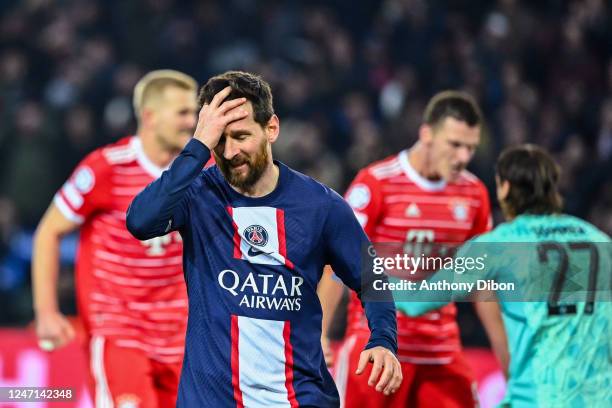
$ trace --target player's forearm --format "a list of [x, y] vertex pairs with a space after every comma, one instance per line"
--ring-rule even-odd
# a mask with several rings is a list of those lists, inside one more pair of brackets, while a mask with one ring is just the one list
[[509, 353], [506, 334], [498, 302], [487, 301], [489, 302], [475, 302], [474, 305], [475, 310], [480, 320], [484, 327], [495, 355], [498, 359], [505, 375], [507, 376], [509, 361]]
[[342, 297], [344, 285], [342, 283], [334, 281], [333, 272], [329, 266], [326, 266], [324, 273], [317, 290], [321, 305], [323, 314], [322, 325], [322, 336], [327, 338], [335, 314], [339, 303]]
[[371, 333], [369, 341], [365, 348], [367, 349], [378, 346], [381, 346], [390, 350], [394, 353], [397, 353], [397, 330], [396, 309], [393, 302], [386, 302], [373, 301], [369, 302], [363, 302], [365, 312]]
[[379, 345], [397, 353], [397, 328], [396, 307], [394, 302], [393, 293], [385, 287], [388, 282], [388, 277], [385, 275], [375, 275], [371, 266], [364, 269], [361, 277], [362, 283], [360, 288], [354, 288], [357, 292], [362, 303], [368, 322], [371, 334], [366, 350]]
[[204, 144], [197, 140], [191, 140], [175, 160], [169, 170], [165, 171], [162, 176], [151, 184], [135, 197], [128, 210], [126, 223], [128, 229], [137, 239], [144, 240], [163, 235], [172, 230], [177, 208], [186, 197], [190, 186], [200, 173], [204, 165], [210, 158], [210, 151]]
[[48, 229], [43, 225], [36, 231], [34, 242], [32, 264], [33, 305], [36, 315], [50, 312], [53, 313], [59, 311], [57, 296], [57, 284], [59, 272], [59, 257], [61, 236]]

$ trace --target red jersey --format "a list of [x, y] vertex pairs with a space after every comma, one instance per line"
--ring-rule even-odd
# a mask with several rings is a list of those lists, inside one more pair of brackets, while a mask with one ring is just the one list
[[[444, 180], [433, 182], [422, 177], [409, 163], [407, 149], [382, 161], [374, 163], [361, 171], [348, 189], [346, 198], [371, 241], [375, 243], [402, 243], [420, 248], [418, 253], [429, 244], [441, 244], [458, 245], [474, 236], [490, 230], [492, 225], [488, 193], [483, 183], [468, 171], [463, 171], [456, 181], [447, 184]], [[445, 364], [451, 362], [454, 354], [461, 349], [455, 306], [451, 304], [438, 310], [416, 318], [409, 317], [398, 312], [398, 360], [419, 364]], [[369, 332], [362, 308], [357, 296], [353, 293], [349, 306], [348, 327], [349, 333]]]
[[165, 363], [179, 362], [182, 358], [187, 318], [187, 297], [182, 268], [182, 240], [177, 232], [140, 242], [130, 234], [126, 227], [126, 212], [133, 198], [151, 182], [160, 176], [163, 170], [151, 162], [145, 155], [139, 138], [135, 136], [122, 139], [116, 143], [95, 150], [82, 161], [54, 198], [54, 203], [66, 218], [81, 225], [76, 267], [77, 301], [88, 334], [113, 339], [118, 346], [141, 349], [152, 358]]

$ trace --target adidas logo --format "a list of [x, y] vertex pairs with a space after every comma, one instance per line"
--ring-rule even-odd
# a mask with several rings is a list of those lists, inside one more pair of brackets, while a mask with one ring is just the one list
[[411, 203], [407, 208], [405, 212], [405, 215], [409, 217], [419, 217], [421, 216], [421, 212], [419, 208], [415, 203]]

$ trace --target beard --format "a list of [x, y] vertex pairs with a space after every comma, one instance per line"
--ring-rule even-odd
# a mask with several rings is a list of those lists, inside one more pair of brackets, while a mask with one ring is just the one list
[[[260, 146], [258, 151], [252, 159], [245, 155], [239, 154], [230, 160], [228, 160], [218, 155], [213, 150], [213, 153], [216, 163], [227, 182], [234, 187], [242, 191], [251, 192], [255, 184], [258, 182], [266, 168], [268, 161], [267, 141], [265, 139]], [[236, 168], [243, 164], [246, 164], [246, 172], [241, 175]]]

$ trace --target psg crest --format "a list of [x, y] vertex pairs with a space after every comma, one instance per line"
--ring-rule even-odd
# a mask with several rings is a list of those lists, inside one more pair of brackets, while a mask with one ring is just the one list
[[268, 233], [262, 226], [258, 225], [251, 225], [245, 229], [243, 234], [245, 239], [251, 244], [261, 247], [265, 246], [268, 241]]

